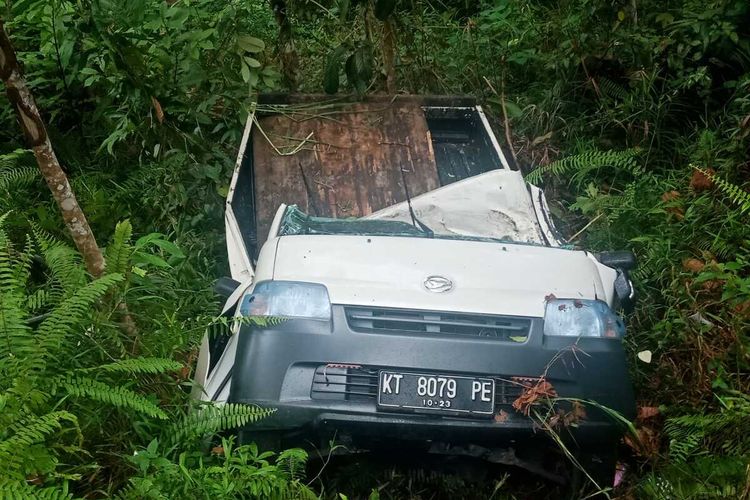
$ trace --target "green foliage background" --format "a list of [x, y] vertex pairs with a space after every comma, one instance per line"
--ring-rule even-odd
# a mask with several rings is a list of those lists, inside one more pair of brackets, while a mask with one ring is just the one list
[[[748, 496], [750, 273], [750, 9], [746, 0], [568, 0], [562, 1], [376, 0], [271, 0], [0, 0], [0, 11], [49, 128], [55, 148], [112, 267], [104, 278], [91, 282], [69, 246], [55, 207], [23, 143], [9, 105], [0, 97], [0, 213], [4, 213], [0, 277], [3, 329], [18, 357], [4, 357], [0, 369], [0, 488], [15, 488], [19, 495], [177, 497], [184, 480], [208, 495], [239, 496], [226, 482], [238, 478], [260, 495], [307, 494], [298, 476], [257, 451], [224, 445], [224, 454], [202, 455], [197, 441], [174, 444], [168, 434], [185, 416], [185, 385], [201, 333], [217, 309], [209, 290], [212, 279], [225, 273], [222, 233], [222, 204], [244, 121], [259, 91], [296, 89], [305, 92], [376, 93], [386, 88], [385, 18], [395, 32], [395, 73], [398, 92], [476, 95], [501, 130], [507, 116], [517, 162], [533, 181], [544, 185], [563, 229], [571, 236], [587, 226], [574, 243], [593, 250], [632, 248], [640, 260], [634, 278], [641, 297], [626, 338], [641, 406], [661, 408], [658, 418], [637, 422], [648, 445], [630, 452], [625, 489], [639, 496], [687, 498]], [[123, 337], [117, 304], [126, 300], [138, 327], [138, 338]], [[637, 359], [644, 350], [653, 354], [650, 364]], [[393, 480], [393, 496], [407, 493]], [[200, 427], [203, 436], [220, 428]], [[255, 410], [239, 418], [263, 416]]]

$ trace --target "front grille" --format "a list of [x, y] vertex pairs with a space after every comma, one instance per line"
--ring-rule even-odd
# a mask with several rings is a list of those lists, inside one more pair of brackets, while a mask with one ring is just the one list
[[352, 330], [365, 333], [394, 333], [439, 334], [490, 338], [505, 341], [524, 342], [528, 336], [531, 325], [531, 319], [521, 317], [442, 312], [389, 308], [355, 307], [345, 307], [347, 322]]
[[[318, 366], [315, 372], [311, 390], [311, 398], [321, 400], [358, 401], [375, 401], [377, 397], [379, 367], [342, 364], [329, 364]], [[520, 377], [489, 377], [495, 379], [495, 406], [497, 411], [503, 406], [511, 405], [518, 398], [529, 383], [537, 380]]]
[[311, 399], [344, 400], [373, 400], [377, 397], [378, 377], [378, 370], [374, 368], [367, 368], [356, 365], [329, 364], [316, 367], [311, 390]]

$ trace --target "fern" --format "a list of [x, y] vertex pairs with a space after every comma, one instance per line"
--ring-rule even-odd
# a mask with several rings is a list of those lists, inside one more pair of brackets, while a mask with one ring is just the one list
[[0, 291], [0, 344], [0, 376], [9, 377], [16, 376], [19, 372], [20, 368], [27, 360], [35, 358], [36, 352], [36, 345], [31, 334], [31, 330], [26, 321], [25, 301], [22, 289], [24, 284], [19, 279], [20, 274], [17, 270], [17, 261], [10, 256], [11, 248], [8, 239], [1, 226], [7, 214], [0, 219]]
[[166, 441], [174, 445], [178, 443], [213, 435], [224, 430], [239, 428], [271, 415], [276, 411], [275, 409], [263, 408], [254, 405], [234, 404], [226, 404], [224, 405], [207, 405], [199, 408], [188, 414], [182, 419], [173, 424], [166, 432]]
[[699, 451], [708, 450], [715, 454], [742, 456], [750, 454], [750, 398], [744, 395], [736, 398], [725, 398], [721, 400], [724, 405], [721, 411], [707, 414], [700, 413], [683, 415], [668, 419], [665, 423], [664, 429], [670, 439], [670, 457], [679, 462], [685, 462]]
[[717, 175], [701, 167], [695, 165], [691, 165], [692, 168], [699, 171], [713, 182], [725, 196], [731, 200], [731, 202], [738, 206], [741, 213], [744, 213], [750, 211], [750, 194], [739, 186], [723, 179]]
[[597, 168], [609, 166], [622, 169], [637, 175], [642, 173], [636, 162], [636, 158], [640, 152], [634, 149], [629, 149], [621, 151], [589, 151], [579, 154], [566, 157], [543, 166], [538, 167], [533, 170], [526, 176], [526, 180], [531, 183], [539, 183], [545, 175], [559, 176], [573, 172], [587, 172]]
[[0, 191], [17, 191], [30, 185], [41, 178], [38, 168], [33, 165], [33, 161], [31, 153], [28, 150], [18, 149], [9, 153], [0, 154]]
[[61, 382], [61, 384], [69, 394], [79, 397], [84, 397], [124, 409], [130, 409], [145, 415], [163, 420], [167, 420], [168, 416], [158, 406], [146, 398], [127, 388], [112, 386], [89, 378], [77, 376], [79, 377], [68, 377]]
[[27, 186], [40, 179], [39, 173], [38, 169], [31, 167], [17, 167], [13, 168], [0, 170], [0, 190], [7, 191], [12, 191], [19, 190]]
[[71, 500], [75, 497], [68, 491], [67, 484], [61, 488], [55, 487], [37, 487], [30, 485], [26, 480], [12, 480], [5, 478], [0, 478], [0, 498], [7, 500]]
[[16, 423], [10, 430], [10, 437], [0, 442], [0, 477], [13, 478], [23, 480], [25, 475], [21, 466], [26, 457], [20, 450], [26, 450], [36, 444], [44, 442], [49, 435], [62, 428], [62, 422], [67, 421], [78, 430], [78, 421], [76, 416], [66, 411], [55, 411], [42, 416], [23, 419]]
[[84, 319], [90, 315], [92, 306], [96, 304], [114, 285], [123, 281], [123, 276], [119, 274], [108, 274], [90, 283], [76, 292], [70, 297], [61, 303], [40, 325], [37, 334], [42, 350], [40, 358], [44, 360], [53, 359], [59, 360], [60, 356], [65, 356], [69, 351], [65, 345], [66, 338], [74, 334], [82, 334], [77, 328]]
[[107, 248], [106, 255], [107, 271], [126, 274], [128, 270], [130, 260], [133, 253], [133, 248], [130, 244], [130, 240], [132, 235], [132, 224], [127, 220], [117, 224], [113, 238], [112, 244]]
[[62, 243], [44, 231], [36, 224], [32, 222], [30, 224], [32, 228], [35, 240], [41, 251], [44, 260], [56, 281], [61, 288], [64, 296], [70, 295], [73, 291], [78, 289], [85, 284], [87, 280], [85, 271], [79, 254], [71, 247]]
[[293, 481], [303, 479], [305, 475], [308, 456], [307, 452], [298, 448], [293, 448], [281, 452], [276, 459], [277, 466]]
[[613, 81], [603, 77], [600, 77], [598, 80], [600, 90], [602, 91], [603, 95], [607, 96], [613, 99], [620, 100], [624, 100], [629, 96], [627, 89], [621, 85], [614, 82]]
[[220, 316], [216, 317], [204, 318], [202, 320], [209, 323], [206, 327], [206, 332], [210, 338], [222, 335], [229, 335], [234, 331], [236, 327], [244, 325], [256, 326], [261, 328], [278, 325], [287, 320], [285, 318], [266, 316]]
[[81, 370], [79, 372], [100, 372], [115, 373], [142, 374], [156, 374], [176, 371], [182, 368], [182, 364], [174, 360], [163, 358], [147, 358], [139, 357], [120, 360], [115, 362]]

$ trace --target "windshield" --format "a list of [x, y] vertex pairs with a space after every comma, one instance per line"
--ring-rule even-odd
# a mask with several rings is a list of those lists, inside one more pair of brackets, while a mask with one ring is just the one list
[[352, 235], [375, 236], [391, 236], [414, 237], [464, 240], [514, 243], [530, 243], [515, 241], [510, 239], [465, 235], [429, 233], [409, 223], [403, 221], [360, 218], [341, 219], [312, 216], [302, 211], [295, 204], [287, 207], [286, 211], [281, 221], [278, 236], [293, 235]]
[[279, 235], [304, 235], [327, 234], [386, 236], [427, 236], [422, 230], [408, 223], [399, 221], [373, 220], [357, 218], [341, 219], [310, 216], [302, 211], [295, 205], [288, 206], [280, 225]]

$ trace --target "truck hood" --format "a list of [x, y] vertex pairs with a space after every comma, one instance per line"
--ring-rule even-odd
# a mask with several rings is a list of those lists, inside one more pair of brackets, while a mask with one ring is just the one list
[[[266, 243], [266, 247], [276, 247], [272, 277], [261, 271], [255, 280], [272, 279], [321, 283], [327, 286], [331, 302], [335, 304], [542, 317], [544, 313], [545, 297], [551, 294], [559, 298], [601, 299], [611, 305], [615, 271], [600, 264], [589, 253], [550, 247], [492, 242], [420, 238], [416, 237], [313, 235], [280, 236]], [[424, 282], [432, 275], [440, 278], [432, 281], [432, 292]], [[446, 279], [452, 285], [448, 291], [437, 291], [446, 288]]]

